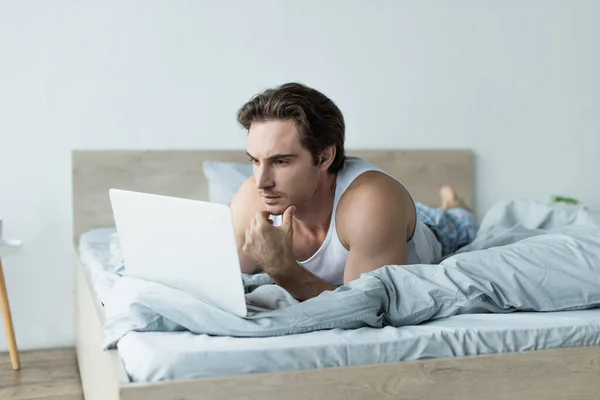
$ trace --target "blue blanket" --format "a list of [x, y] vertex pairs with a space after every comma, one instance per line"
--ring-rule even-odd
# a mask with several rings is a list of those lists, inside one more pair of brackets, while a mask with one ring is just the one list
[[247, 296], [257, 303], [267, 306], [271, 311], [238, 317], [200, 301], [188, 294], [165, 286], [125, 276], [116, 282], [106, 302], [105, 349], [114, 347], [123, 336], [132, 331], [173, 331], [188, 330], [195, 333], [243, 337], [260, 337], [293, 334], [332, 328], [349, 329], [364, 327], [404, 326], [465, 313], [506, 313], [520, 310], [544, 312], [593, 308], [600, 304], [600, 214], [579, 206], [551, 205], [521, 201], [499, 203], [488, 212], [481, 224], [477, 237], [473, 243], [436, 265], [385, 266], [362, 276], [357, 280], [304, 302], [298, 302], [279, 286], [271, 284], [267, 276], [245, 276]]

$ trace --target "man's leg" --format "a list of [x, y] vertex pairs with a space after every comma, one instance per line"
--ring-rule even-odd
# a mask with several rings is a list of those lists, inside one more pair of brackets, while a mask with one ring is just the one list
[[417, 203], [417, 213], [422, 222], [426, 224], [434, 233], [442, 245], [442, 256], [444, 257], [471, 243], [474, 239], [477, 231], [477, 227], [475, 217], [452, 188], [448, 186], [443, 186], [440, 191], [441, 203], [441, 208], [433, 208]]

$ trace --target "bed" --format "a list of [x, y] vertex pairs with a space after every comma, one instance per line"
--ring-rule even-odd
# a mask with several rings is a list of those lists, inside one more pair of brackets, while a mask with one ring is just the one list
[[[355, 399], [374, 398], [540, 398], [593, 397], [599, 390], [600, 348], [596, 345], [600, 334], [600, 317], [597, 310], [576, 311], [560, 314], [560, 318], [538, 314], [501, 316], [462, 316], [401, 331], [386, 328], [358, 338], [384, 336], [387, 353], [397, 355], [420, 338], [423, 350], [417, 355], [405, 355], [400, 363], [391, 359], [371, 358], [382, 362], [366, 364], [363, 357], [360, 365], [352, 365], [347, 352], [334, 353], [346, 355], [341, 367], [318, 362], [320, 353], [316, 351], [305, 365], [280, 362], [266, 372], [234, 367], [236, 358], [227, 366], [215, 350], [219, 346], [222, 355], [231, 347], [245, 347], [245, 351], [254, 351], [254, 356], [278, 361], [289, 346], [282, 338], [247, 341], [216, 338], [212, 341], [190, 334], [171, 353], [177, 365], [193, 364], [184, 358], [196, 353], [205, 363], [201, 376], [188, 378], [181, 371], [169, 379], [169, 372], [158, 372], [150, 367], [161, 362], [156, 343], [164, 343], [168, 334], [148, 332], [129, 335], [122, 348], [103, 351], [105, 317], [97, 275], [90, 266], [91, 260], [83, 257], [81, 238], [90, 239], [91, 234], [97, 234], [100, 252], [113, 224], [107, 192], [111, 186], [207, 200], [211, 190], [202, 169], [203, 161], [246, 162], [244, 151], [156, 150], [147, 151], [115, 150], [77, 150], [72, 153], [74, 242], [73, 257], [76, 281], [77, 355], [86, 399], [176, 399], [281, 398], [300, 399], [316, 397]], [[351, 151], [396, 175], [405, 182], [417, 200], [430, 205], [437, 205], [437, 189], [443, 184], [452, 184], [462, 194], [469, 206], [473, 206], [474, 161], [471, 152], [463, 150], [411, 151], [389, 150]], [[450, 345], [446, 354], [427, 355], [427, 344], [435, 341], [450, 342], [452, 336], [467, 348], [469, 343], [485, 343], [485, 335], [514, 335], [518, 326], [536, 332], [536, 346], [510, 346], [510, 339], [501, 349], [484, 349], [474, 346], [469, 350], [457, 351], [460, 347]], [[360, 343], [352, 341], [357, 332], [344, 332], [347, 349], [357, 349]], [[330, 335], [326, 340], [323, 335], [318, 341], [328, 340], [333, 353], [342, 337]], [[132, 369], [132, 359], [146, 359], [148, 368], [141, 370]], [[369, 343], [363, 343], [364, 354], [372, 350]], [[303, 335], [297, 339], [309, 341], [310, 334]], [[190, 343], [205, 341], [205, 348]], [[466, 333], [461, 336], [453, 335], [462, 328]], [[476, 330], [478, 341], [469, 341]], [[443, 336], [440, 332], [451, 332], [451, 336]], [[264, 345], [271, 340], [272, 348]]]

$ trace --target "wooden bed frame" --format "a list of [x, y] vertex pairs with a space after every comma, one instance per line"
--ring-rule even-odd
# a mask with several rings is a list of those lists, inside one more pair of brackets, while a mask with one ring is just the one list
[[[81, 263], [77, 250], [78, 239], [84, 231], [97, 227], [114, 226], [107, 191], [113, 187], [207, 200], [207, 185], [202, 172], [202, 160], [247, 161], [243, 151], [169, 150], [160, 151], [76, 150], [72, 154], [73, 190], [73, 261], [76, 277], [76, 305], [77, 355], [85, 398], [89, 400], [141, 399], [145, 400], [196, 399], [316, 399], [321, 398], [346, 400], [383, 398], [390, 399], [512, 399], [517, 398], [538, 399], [597, 398], [600, 393], [600, 346], [438, 359], [337, 368], [144, 383], [130, 382], [117, 350], [102, 351], [104, 312]], [[430, 205], [438, 205], [438, 188], [444, 184], [455, 185], [470, 207], [474, 206], [473, 191], [474, 170], [472, 152], [463, 150], [408, 151], [392, 150], [348, 151], [348, 154], [364, 157], [404, 181], [417, 200]]]

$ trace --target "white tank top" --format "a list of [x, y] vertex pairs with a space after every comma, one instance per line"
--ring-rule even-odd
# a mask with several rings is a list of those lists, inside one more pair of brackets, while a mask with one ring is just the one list
[[[338, 203], [343, 194], [357, 177], [368, 171], [379, 171], [395, 179], [406, 188], [402, 182], [368, 162], [358, 157], [347, 157], [343, 169], [337, 174], [332, 215], [330, 225], [325, 239], [321, 246], [309, 259], [296, 262], [315, 275], [333, 285], [339, 285], [343, 284], [344, 269], [349, 252], [341, 242], [337, 234], [335, 216]], [[417, 217], [416, 227], [413, 236], [407, 243], [407, 264], [432, 264], [441, 258], [441, 246], [432, 231]], [[282, 215], [270, 215], [274, 226], [280, 226]]]

